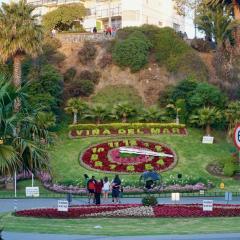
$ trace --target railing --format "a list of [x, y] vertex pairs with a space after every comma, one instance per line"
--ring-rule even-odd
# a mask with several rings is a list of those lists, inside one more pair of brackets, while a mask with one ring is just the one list
[[82, 0], [28, 0], [27, 3], [38, 6], [51, 5], [59, 5], [63, 4], [78, 3], [82, 3]]
[[[219, 197], [224, 197], [226, 193], [222, 192], [207, 192], [207, 191], [203, 194], [198, 193], [200, 192], [190, 192], [180, 193], [181, 198], [191, 198], [196, 197], [200, 198]], [[141, 198], [150, 194], [151, 194], [158, 198], [171, 198], [171, 193], [166, 192], [160, 193], [151, 193], [144, 192], [140, 193], [122, 193], [122, 198]], [[66, 198], [67, 194], [60, 193], [56, 193], [52, 192], [54, 193], [40, 193], [40, 197], [38, 198]], [[11, 199], [15, 198], [13, 193], [1, 193], [1, 190], [0, 193], [0, 199]], [[86, 193], [82, 193], [77, 195], [72, 195], [73, 198], [86, 198], [87, 194]], [[17, 198], [21, 199], [25, 199], [26, 197], [24, 192], [21, 192], [17, 194]], [[232, 196], [235, 197], [240, 197], [240, 192], [232, 192]]]
[[104, 33], [95, 33], [97, 34], [89, 33], [63, 33], [61, 34], [57, 34], [56, 39], [57, 37], [60, 41], [70, 43], [77, 43], [86, 41], [97, 42], [108, 41], [113, 39], [115, 37], [107, 35]]
[[[98, 18], [108, 18], [110, 14], [111, 17], [121, 16], [122, 15], [121, 4], [119, 4], [109, 9], [106, 7], [99, 7], [91, 8], [90, 11], [90, 15], [94, 15]], [[110, 9], [110, 13], [109, 15], [109, 11]]]

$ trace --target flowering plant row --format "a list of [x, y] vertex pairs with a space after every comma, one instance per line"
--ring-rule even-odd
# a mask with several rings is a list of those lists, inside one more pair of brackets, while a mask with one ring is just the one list
[[97, 125], [93, 124], [78, 124], [69, 126], [70, 130], [69, 136], [72, 138], [84, 137], [93, 136], [105, 136], [118, 135], [125, 136], [140, 135], [149, 134], [153, 135], [170, 134], [187, 135], [187, 131], [185, 125], [181, 124], [176, 124], [172, 123], [168, 124], [154, 123], [113, 123], [109, 124], [101, 124]]
[[[137, 139], [132, 139], [130, 140], [118, 140], [110, 142], [106, 142], [92, 146], [89, 148], [81, 155], [80, 160], [81, 164], [86, 167], [92, 169], [107, 172], [127, 173], [136, 172], [142, 172], [153, 169], [156, 171], [165, 171], [175, 166], [176, 162], [176, 155], [173, 150], [163, 144], [154, 142]], [[130, 155], [122, 156], [120, 152], [120, 147], [128, 147], [140, 149], [149, 150], [156, 152], [159, 152], [170, 155], [173, 157], [166, 156], [168, 157], [151, 156], [142, 154], [143, 155]]]
[[34, 217], [51, 218], [70, 218], [93, 217], [240, 217], [240, 205], [233, 205], [215, 204], [213, 207], [213, 211], [203, 211], [202, 204], [188, 204], [181, 205], [171, 204], [151, 206], [145, 206], [138, 204], [127, 204], [125, 205], [111, 205], [89, 206], [77, 206], [69, 208], [69, 212], [60, 212], [55, 208], [32, 209], [26, 210], [16, 211], [16, 216]]

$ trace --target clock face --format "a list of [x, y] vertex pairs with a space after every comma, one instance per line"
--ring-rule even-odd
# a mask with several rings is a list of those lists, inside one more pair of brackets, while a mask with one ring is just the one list
[[81, 154], [80, 159], [80, 164], [89, 169], [106, 172], [119, 173], [139, 173], [151, 170], [162, 172], [172, 168], [176, 165], [177, 160], [175, 152], [170, 148], [164, 144], [148, 140], [138, 139], [129, 139], [125, 140], [114, 140], [94, 145], [88, 148]]

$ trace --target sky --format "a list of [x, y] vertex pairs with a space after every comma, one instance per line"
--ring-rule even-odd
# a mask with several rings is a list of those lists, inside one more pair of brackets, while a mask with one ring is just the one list
[[[189, 17], [187, 17], [185, 21], [185, 29], [187, 34], [189, 38], [194, 38], [194, 28], [193, 19]], [[10, 0], [0, 0], [0, 4], [2, 2], [7, 2]], [[198, 32], [197, 33], [197, 34], [200, 38], [201, 34]]]

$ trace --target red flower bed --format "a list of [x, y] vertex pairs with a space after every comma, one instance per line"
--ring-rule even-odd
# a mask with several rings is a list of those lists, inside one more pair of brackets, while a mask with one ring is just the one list
[[[124, 140], [108, 142], [103, 143], [92, 146], [85, 151], [81, 156], [80, 160], [83, 165], [91, 169], [103, 171], [108, 172], [120, 172], [124, 173], [135, 172], [143, 172], [152, 168], [159, 172], [165, 171], [173, 167], [176, 163], [176, 154], [168, 147], [160, 143], [159, 143], [137, 139], [135, 140]], [[172, 155], [174, 157], [157, 157], [151, 156], [141, 155], [130, 157], [121, 157], [119, 151], [119, 147], [132, 147], [159, 152], [166, 154]]]
[[91, 206], [87, 206], [71, 207], [68, 212], [58, 212], [57, 209], [52, 208], [42, 209], [34, 209], [18, 211], [16, 212], [16, 216], [34, 217], [51, 218], [70, 218], [93, 217], [157, 217], [235, 217], [240, 216], [240, 205], [233, 205], [215, 204], [213, 207], [213, 211], [203, 211], [201, 204], [177, 205], [158, 205], [154, 207], [144, 207], [139, 204], [127, 204], [125, 205], [111, 205]]

